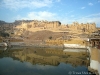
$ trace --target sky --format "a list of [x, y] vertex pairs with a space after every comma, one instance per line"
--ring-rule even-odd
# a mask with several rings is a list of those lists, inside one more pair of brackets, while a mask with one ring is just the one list
[[55, 21], [59, 21], [63, 24], [70, 24], [74, 22], [85, 23], [96, 23], [97, 27], [100, 27], [100, 0], [0, 0], [0, 20], [2, 20], [8, 22], [14, 22], [16, 20], [40, 20]]

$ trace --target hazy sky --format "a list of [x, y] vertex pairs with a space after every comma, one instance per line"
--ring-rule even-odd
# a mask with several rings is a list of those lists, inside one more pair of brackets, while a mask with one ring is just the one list
[[29, 20], [42, 20], [55, 21], [59, 21], [63, 24], [68, 24], [73, 22], [76, 21], [80, 23], [87, 23], [87, 22], [91, 23], [95, 22], [97, 25], [98, 26], [100, 27], [100, 0], [0, 0], [0, 20], [3, 20], [7, 22], [14, 22], [16, 20], [23, 20], [21, 19], [26, 20], [26, 19]]

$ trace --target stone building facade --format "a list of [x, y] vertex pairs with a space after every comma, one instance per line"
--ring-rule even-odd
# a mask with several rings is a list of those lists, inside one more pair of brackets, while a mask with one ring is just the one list
[[61, 26], [61, 22], [57, 21], [44, 21], [32, 20], [32, 21], [27, 23], [23, 22], [22, 23], [22, 24], [17, 26], [17, 28], [23, 28], [27, 29], [28, 28], [40, 28], [47, 29], [51, 29], [55, 28], [53, 29], [58, 28], [64, 28], [69, 29], [67, 28], [74, 30], [72, 29], [77, 30], [83, 30], [84, 28], [84, 31], [88, 31], [92, 30], [92, 31], [96, 29], [96, 24], [94, 23], [90, 23], [82, 24], [84, 23], [79, 24], [78, 22], [73, 22], [72, 24], [62, 25]]
[[32, 21], [27, 23], [23, 22], [22, 23], [22, 24], [16, 27], [21, 28], [26, 28], [24, 29], [29, 28], [39, 28], [48, 29], [57, 28], [62, 24], [58, 21], [49, 21], [51, 22], [47, 21], [42, 21], [34, 20]]
[[90, 33], [96, 31], [96, 24], [94, 23], [88, 23], [84, 24], [84, 23], [73, 22], [72, 24], [62, 25], [61, 22], [57, 21], [44, 21], [32, 20], [27, 22], [23, 21], [22, 21], [21, 25], [18, 25], [14, 28], [17, 29], [19, 32], [20, 30], [20, 34], [21, 32], [24, 33], [22, 32], [26, 30], [29, 31], [34, 32], [44, 30], [49, 30], [55, 32], [63, 32], [64, 30], [64, 32], [68, 30], [72, 31], [73, 33], [73, 31], [77, 33], [82, 32], [80, 33], [85, 32], [86, 32]]
[[94, 23], [88, 23], [84, 24], [84, 23], [79, 24], [78, 22], [73, 22], [73, 24], [69, 25], [67, 25], [68, 28], [72, 30], [82, 30], [84, 32], [94, 32], [96, 29], [96, 24]]

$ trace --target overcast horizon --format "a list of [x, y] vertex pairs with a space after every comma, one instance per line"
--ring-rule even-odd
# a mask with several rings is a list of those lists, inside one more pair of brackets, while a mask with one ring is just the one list
[[86, 23], [93, 23], [95, 22], [98, 28], [99, 27], [100, 27], [100, 0], [0, 0], [0, 20], [2, 20], [6, 22], [14, 22], [16, 20], [40, 20], [55, 21], [59, 21], [63, 24], [69, 24], [73, 22]]

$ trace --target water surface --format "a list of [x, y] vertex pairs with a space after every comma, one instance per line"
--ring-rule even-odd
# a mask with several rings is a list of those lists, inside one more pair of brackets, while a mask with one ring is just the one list
[[92, 75], [90, 74], [89, 74], [88, 70], [89, 60], [87, 60], [88, 56], [86, 51], [78, 52], [66, 52], [62, 49], [48, 48], [22, 48], [12, 47], [14, 48], [10, 48], [6, 49], [0, 48], [0, 75], [79, 75], [77, 74], [86, 75]]

